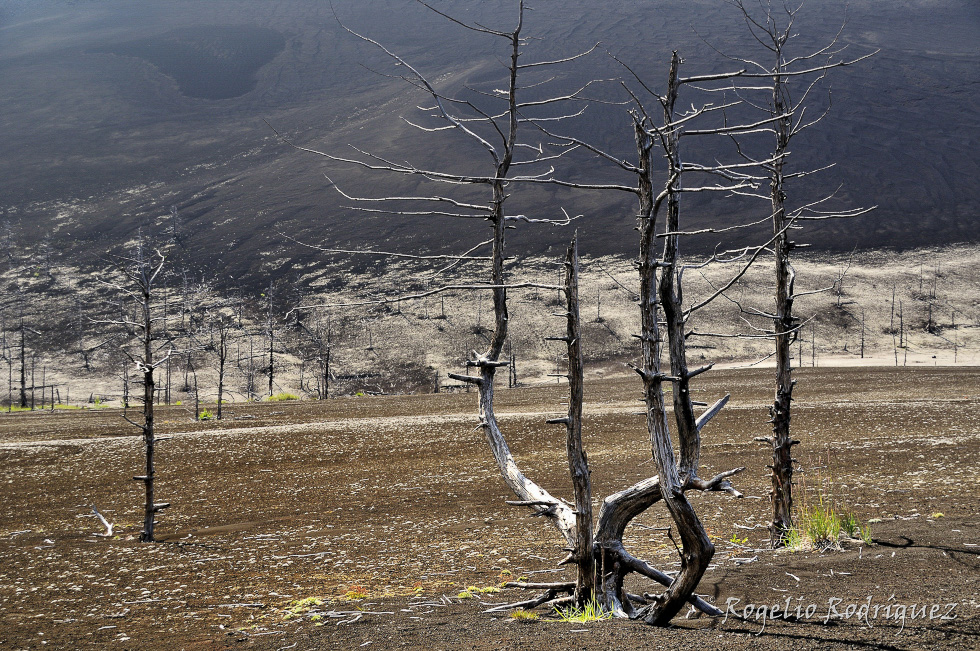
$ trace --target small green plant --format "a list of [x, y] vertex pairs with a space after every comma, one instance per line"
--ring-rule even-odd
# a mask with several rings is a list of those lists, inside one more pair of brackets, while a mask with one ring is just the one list
[[608, 611], [600, 604], [594, 600], [591, 600], [581, 607], [577, 606], [570, 606], [566, 608], [555, 607], [555, 613], [562, 622], [582, 624], [607, 620], [612, 618], [612, 613]]
[[[301, 617], [305, 614], [318, 607], [324, 605], [325, 601], [318, 597], [308, 597], [303, 599], [291, 601], [287, 607], [286, 611], [282, 618], [285, 621], [299, 617]], [[314, 615], [313, 618], [319, 617], [318, 615]]]
[[[861, 527], [859, 520], [851, 511], [838, 508], [832, 496], [834, 484], [832, 474], [822, 475], [818, 466], [815, 478], [815, 490], [807, 490], [806, 475], [803, 475], [794, 521], [796, 526], [784, 534], [784, 545], [791, 551], [841, 549], [840, 540], [842, 534], [851, 539], [859, 539], [871, 545], [870, 526]], [[825, 467], [832, 466], [829, 451]], [[811, 497], [815, 491], [816, 495], [815, 503]], [[881, 520], [871, 519], [868, 524]]]
[[864, 526], [859, 528], [859, 536], [862, 541], [869, 546], [874, 544], [870, 523]]
[[481, 594], [491, 594], [500, 592], [501, 588], [497, 586], [493, 586], [479, 587], [472, 585], [457, 594], [457, 597], [461, 599], [469, 599]]
[[534, 612], [522, 609], [519, 609], [511, 612], [511, 617], [514, 621], [523, 622], [530, 622], [539, 620], [539, 615]]
[[733, 544], [741, 546], [746, 545], [748, 541], [748, 537], [738, 538], [737, 533], [733, 533], [731, 538], [728, 540]]
[[299, 396], [289, 393], [284, 392], [275, 394], [268, 397], [267, 400], [277, 402], [286, 401], [290, 401], [299, 400]]
[[791, 551], [801, 551], [812, 548], [812, 542], [804, 535], [800, 529], [796, 528], [792, 528], [785, 532], [783, 539], [784, 547]]
[[825, 505], [821, 496], [817, 505], [800, 507], [797, 514], [795, 527], [788, 532], [784, 539], [786, 547], [792, 551], [803, 551], [814, 548], [823, 549], [840, 549], [839, 538], [841, 530], [841, 518], [832, 507]]
[[199, 414], [199, 420], [203, 421], [206, 420], [212, 420], [215, 416], [211, 411], [207, 409], [202, 409]]
[[839, 517], [840, 525], [841, 530], [850, 538], [857, 538], [860, 531], [860, 526], [856, 517], [851, 513], [847, 512]]

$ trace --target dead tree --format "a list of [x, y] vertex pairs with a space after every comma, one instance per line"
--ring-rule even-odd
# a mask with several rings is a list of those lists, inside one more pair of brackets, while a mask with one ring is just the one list
[[[481, 215], [490, 223], [493, 233], [487, 283], [453, 285], [392, 298], [386, 302], [417, 300], [446, 290], [490, 291], [493, 301], [493, 327], [486, 350], [474, 353], [466, 364], [471, 374], [449, 374], [452, 379], [478, 387], [480, 424], [503, 479], [518, 499], [508, 503], [529, 508], [551, 522], [565, 540], [568, 557], [562, 562], [576, 567], [576, 581], [543, 584], [519, 582], [510, 585], [546, 591], [533, 599], [497, 608], [595, 601], [618, 616], [640, 618], [652, 624], [665, 625], [686, 603], [715, 616], [722, 612], [693, 594], [715, 550], [685, 494], [685, 490], [722, 491], [739, 496], [728, 479], [742, 468], [725, 471], [708, 480], [699, 478], [700, 434], [705, 424], [727, 404], [727, 395], [696, 417], [689, 382], [710, 367], [689, 370], [686, 359], [686, 330], [690, 316], [733, 285], [766, 248], [765, 244], [741, 253], [746, 262], [727, 284], [697, 304], [684, 309], [679, 241], [679, 199], [682, 191], [730, 191], [752, 185], [740, 171], [740, 164], [703, 166], [682, 163], [679, 151], [681, 135], [722, 135], [752, 131], [757, 125], [724, 126], [703, 130], [688, 129], [692, 122], [721, 108], [707, 106], [687, 112], [674, 111], [681, 86], [730, 78], [732, 74], [681, 78], [676, 53], [671, 62], [667, 93], [653, 96], [661, 106], [663, 119], [654, 119], [634, 93], [633, 127], [638, 162], [632, 164], [573, 138], [556, 136], [550, 128], [557, 119], [529, 117], [530, 108], [578, 98], [577, 93], [544, 101], [520, 103], [518, 76], [531, 69], [564, 62], [520, 63], [524, 11], [521, 2], [518, 25], [512, 32], [497, 31], [449, 19], [475, 32], [504, 40], [509, 51], [506, 87], [482, 94], [504, 104], [501, 108], [476, 109], [472, 103], [442, 93], [406, 61], [369, 38], [354, 34], [377, 47], [397, 63], [406, 79], [432, 97], [434, 114], [444, 127], [421, 127], [427, 132], [450, 130], [478, 143], [492, 159], [493, 173], [484, 176], [453, 174], [391, 161], [383, 156], [362, 152], [364, 159], [346, 158], [298, 147], [333, 161], [375, 171], [416, 176], [457, 186], [484, 186], [490, 197], [489, 208], [443, 195], [370, 198], [341, 194], [356, 206], [366, 203], [417, 201], [456, 208], [451, 214], [437, 208], [427, 214], [468, 218]], [[658, 474], [604, 499], [595, 527], [591, 521], [591, 486], [587, 459], [581, 444], [582, 376], [577, 279], [577, 255], [574, 243], [566, 259], [563, 285], [508, 284], [503, 266], [507, 222], [535, 220], [507, 215], [503, 207], [510, 191], [524, 183], [545, 183], [588, 190], [612, 190], [634, 194], [639, 202], [640, 250], [639, 271], [642, 359], [635, 368], [643, 381], [647, 429]], [[569, 414], [553, 421], [566, 426], [566, 448], [575, 504], [556, 498], [522, 472], [493, 411], [496, 369], [509, 365], [502, 357], [509, 321], [507, 294], [523, 286], [557, 290], [564, 294], [568, 356]], [[580, 147], [620, 167], [635, 178], [635, 185], [574, 183], [558, 180], [548, 171], [536, 174], [511, 174], [512, 167], [554, 160], [564, 154], [549, 156], [535, 146], [536, 157], [524, 160], [514, 158], [521, 149], [518, 126], [531, 123], [565, 142], [564, 152]], [[681, 536], [681, 571], [672, 579], [628, 552], [622, 541], [626, 529], [634, 519], [659, 501], [663, 501]], [[668, 587], [665, 593], [648, 598], [625, 593], [624, 578], [634, 572]], [[673, 451], [663, 385], [672, 382], [680, 458]], [[725, 182], [682, 188], [680, 175], [719, 175]], [[659, 192], [653, 154], [659, 148], [668, 163], [667, 180]], [[356, 302], [311, 307], [350, 307], [370, 303]], [[670, 370], [661, 367], [661, 352], [669, 353]], [[450, 108], [474, 110], [475, 114], [465, 118]], [[480, 125], [489, 129], [490, 138], [478, 133]], [[390, 210], [394, 214], [419, 214], [414, 211]], [[663, 238], [663, 253], [656, 251]]]
[[844, 48], [838, 44], [843, 28], [824, 47], [798, 55], [791, 54], [792, 39], [798, 35], [795, 23], [803, 6], [761, 3], [759, 8], [746, 6], [743, 0], [728, 0], [738, 11], [752, 37], [763, 49], [765, 60], [730, 56], [745, 66], [749, 72], [741, 77], [766, 80], [763, 86], [733, 86], [735, 93], [743, 98], [760, 91], [767, 96], [766, 102], [747, 101], [773, 121], [762, 129], [773, 137], [772, 145], [765, 153], [765, 163], [740, 146], [738, 151], [748, 160], [763, 163], [769, 193], [764, 197], [769, 202], [772, 227], [775, 276], [775, 309], [765, 315], [772, 321], [775, 344], [776, 378], [775, 398], [770, 410], [772, 429], [771, 498], [773, 514], [770, 526], [770, 543], [773, 548], [782, 546], [787, 532], [792, 528], [792, 512], [793, 446], [799, 443], [790, 433], [792, 395], [795, 382], [792, 377], [791, 348], [801, 324], [794, 312], [794, 302], [800, 295], [795, 291], [796, 273], [791, 263], [791, 252], [798, 246], [791, 238], [791, 230], [807, 221], [859, 216], [874, 208], [839, 211], [824, 211], [820, 208], [831, 196], [793, 208], [788, 205], [788, 183], [818, 170], [789, 170], [790, 145], [796, 136], [821, 121], [827, 112], [811, 118], [806, 112], [812, 94], [831, 69], [856, 63], [872, 55], [849, 59], [840, 58]]
[[571, 547], [572, 551], [565, 562], [574, 563], [578, 570], [575, 588], [575, 601], [580, 604], [594, 601], [597, 591], [596, 557], [593, 539], [591, 472], [582, 442], [582, 411], [584, 399], [582, 341], [580, 325], [578, 244], [576, 236], [568, 250], [564, 266], [564, 283], [566, 332], [563, 338], [567, 346], [568, 360], [567, 376], [569, 388], [568, 413], [564, 418], [548, 421], [550, 423], [563, 423], [566, 427], [566, 449], [570, 476], [573, 486], [575, 514], [574, 543]]
[[306, 336], [308, 340], [304, 357], [304, 362], [311, 361], [315, 370], [314, 377], [308, 388], [308, 393], [314, 394], [320, 400], [326, 400], [329, 396], [331, 371], [331, 362], [333, 330], [329, 314], [324, 325], [318, 313], [314, 318], [312, 326], [307, 325], [303, 320], [297, 318], [296, 325]]
[[142, 376], [143, 384], [142, 422], [132, 420], [124, 412], [124, 417], [128, 422], [141, 430], [145, 454], [143, 474], [132, 478], [144, 484], [145, 491], [143, 528], [140, 537], [140, 542], [154, 542], [154, 530], [157, 514], [171, 505], [154, 501], [156, 443], [167, 439], [156, 437], [154, 427], [155, 371], [170, 360], [173, 344], [158, 337], [155, 325], [164, 318], [156, 305], [158, 288], [157, 283], [165, 266], [166, 256], [159, 251], [150, 251], [142, 233], [131, 256], [119, 256], [114, 259], [116, 270], [120, 277], [119, 282], [110, 284], [131, 305], [133, 314], [122, 321], [102, 321], [106, 323], [121, 326], [134, 333], [136, 346], [122, 348]]
[[[494, 319], [485, 351], [475, 352], [465, 364], [474, 374], [449, 374], [452, 379], [477, 387], [479, 394], [479, 422], [504, 481], [519, 499], [510, 503], [527, 507], [550, 521], [563, 536], [579, 575], [569, 592], [579, 585], [578, 598], [583, 603], [594, 597], [594, 559], [588, 548], [578, 545], [581, 539], [574, 507], [552, 496], [520, 470], [494, 414], [494, 393], [497, 368], [509, 366], [501, 356], [508, 336], [508, 292], [527, 286], [556, 290], [558, 286], [533, 283], [508, 284], [505, 271], [505, 231], [518, 222], [542, 221], [568, 223], [571, 219], [537, 220], [505, 213], [509, 182], [528, 176], [514, 173], [523, 166], [538, 166], [546, 171], [548, 162], [561, 155], [546, 156], [540, 146], [520, 142], [519, 125], [528, 123], [527, 113], [577, 98], [577, 93], [525, 102], [520, 101], [519, 76], [540, 71], [588, 54], [584, 53], [560, 60], [525, 63], [520, 60], [524, 47], [524, 3], [518, 2], [517, 27], [506, 32], [464, 23], [420, 2], [460, 27], [503, 44], [506, 49], [506, 78], [491, 90], [476, 92], [474, 99], [453, 97], [438, 89], [411, 64], [376, 41], [345, 27], [349, 33], [381, 50], [397, 66], [401, 77], [427, 94], [433, 103], [424, 110], [439, 126], [411, 125], [429, 133], [449, 131], [475, 144], [487, 155], [490, 169], [486, 175], [460, 174], [393, 162], [383, 156], [362, 152], [364, 159], [346, 158], [301, 147], [297, 148], [361, 169], [411, 176], [453, 188], [483, 188], [488, 198], [484, 204], [439, 193], [423, 196], [354, 197], [336, 188], [354, 208], [406, 216], [423, 214], [436, 218], [484, 219], [491, 226], [491, 237], [459, 255], [412, 256], [376, 251], [336, 251], [344, 253], [414, 258], [424, 263], [456, 265], [462, 262], [478, 262], [488, 266], [486, 282], [444, 286], [384, 301], [418, 300], [446, 291], [490, 292]], [[428, 209], [373, 209], [364, 204], [383, 206], [414, 204]], [[490, 256], [474, 256], [475, 251], [490, 245]], [[575, 490], [579, 500], [589, 492], [581, 486]], [[487, 103], [488, 107], [477, 107], [477, 98]], [[575, 476], [588, 483], [588, 473]], [[345, 305], [350, 306], [377, 303], [373, 301]], [[587, 521], [582, 528], [591, 528]]]
[[232, 326], [231, 320], [220, 315], [215, 320], [211, 329], [211, 345], [218, 363], [218, 373], [216, 415], [216, 419], [221, 420], [223, 415], [223, 410], [222, 406], [224, 401], [226, 369], [230, 350], [230, 337]]
[[276, 326], [274, 318], [274, 287], [271, 283], [266, 293], [267, 305], [267, 310], [265, 326], [265, 333], [267, 342], [268, 360], [267, 372], [268, 376], [268, 394], [270, 397], [274, 395], [275, 361]]
[[[698, 476], [702, 427], [727, 403], [727, 395], [696, 417], [689, 382], [712, 366], [690, 370], [687, 364], [687, 338], [701, 334], [691, 329], [690, 317], [735, 285], [771, 243], [716, 254], [698, 266], [718, 262], [740, 265], [727, 282], [704, 298], [684, 308], [681, 237], [719, 232], [711, 229], [687, 232], [680, 227], [680, 197], [686, 192], [736, 192], [757, 187], [748, 172], [759, 165], [755, 162], [699, 164], [681, 160], [681, 139], [689, 137], [723, 137], [751, 133], [772, 120], [698, 127], [706, 117], [723, 114], [733, 103], [676, 109], [681, 89], [715, 84], [741, 75], [743, 71], [691, 77], [680, 76], [681, 58], [673, 53], [665, 93], [656, 94], [627, 64], [622, 64], [642, 90], [636, 93], [624, 84], [633, 106], [631, 111], [637, 159], [632, 163], [576, 138], [561, 135], [539, 124], [547, 135], [583, 149], [635, 177], [636, 185], [590, 185], [549, 178], [531, 180], [583, 189], [624, 191], [637, 195], [640, 239], [638, 303], [641, 311], [641, 363], [632, 366], [642, 378], [648, 434], [658, 474], [604, 500], [596, 527], [595, 542], [601, 570], [603, 600], [614, 612], [640, 618], [656, 626], [668, 623], [688, 601], [704, 612], [717, 612], [693, 594], [715, 550], [684, 492], [690, 489], [727, 492], [740, 497], [728, 479], [744, 468], [725, 471], [706, 481]], [[628, 553], [621, 542], [626, 528], [634, 518], [662, 499], [681, 537], [681, 572], [672, 580]], [[624, 593], [623, 580], [634, 571], [669, 587], [665, 593], [649, 599], [636, 599]], [[663, 384], [673, 384], [673, 407], [680, 457], [674, 455]], [[651, 96], [660, 107], [660, 117], [645, 108], [644, 98]], [[669, 369], [661, 367], [664, 352], [669, 360]], [[659, 158], [666, 162], [666, 170], [654, 164]], [[695, 182], [681, 183], [690, 176]]]

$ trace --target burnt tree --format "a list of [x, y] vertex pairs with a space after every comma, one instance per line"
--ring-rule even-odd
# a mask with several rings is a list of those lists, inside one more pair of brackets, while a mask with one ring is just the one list
[[[788, 186], [793, 180], [815, 173], [812, 169], [790, 169], [789, 159], [794, 138], [819, 123], [827, 114], [830, 106], [814, 118], [806, 114], [814, 93], [831, 69], [855, 64], [874, 53], [851, 59], [841, 58], [845, 46], [838, 44], [844, 27], [823, 47], [799, 53], [793, 52], [792, 41], [800, 35], [795, 24], [804, 5], [764, 4], [749, 7], [741, 0], [727, 0], [738, 12], [755, 42], [761, 46], [764, 59], [730, 57], [745, 65], [748, 72], [742, 77], [765, 80], [762, 86], [732, 86], [737, 96], [751, 98], [748, 102], [772, 121], [760, 130], [772, 138], [769, 148], [760, 156], [751, 154], [751, 148], [738, 146], [746, 160], [760, 162], [765, 172], [758, 178], [768, 184], [768, 193], [760, 197], [768, 201], [774, 241], [772, 245], [775, 280], [774, 307], [773, 311], [755, 312], [771, 319], [776, 361], [775, 396], [770, 411], [772, 434], [766, 439], [772, 446], [770, 546], [783, 546], [786, 534], [792, 527], [793, 446], [800, 442], [793, 439], [790, 430], [794, 382], [792, 376], [791, 348], [798, 335], [802, 322], [794, 311], [795, 300], [801, 295], [795, 290], [796, 272], [791, 263], [792, 251], [800, 245], [791, 239], [792, 230], [804, 222], [858, 216], [874, 208], [837, 211], [821, 209], [832, 196], [801, 204], [789, 204]], [[765, 100], [754, 101], [757, 93], [765, 94]]]
[[156, 437], [154, 427], [154, 402], [156, 390], [155, 371], [169, 361], [172, 351], [172, 343], [159, 337], [156, 327], [165, 317], [156, 304], [159, 283], [166, 263], [166, 256], [158, 250], [149, 251], [149, 245], [141, 234], [131, 255], [114, 257], [114, 264], [119, 280], [111, 285], [128, 305], [123, 320], [102, 322], [124, 327], [129, 334], [131, 346], [124, 346], [123, 351], [135, 366], [142, 379], [143, 388], [141, 421], [132, 420], [124, 411], [124, 419], [141, 430], [144, 449], [144, 474], [132, 477], [143, 484], [145, 490], [143, 526], [140, 536], [140, 542], [154, 542], [154, 530], [158, 513], [169, 507], [169, 503], [155, 502], [155, 486], [156, 468], [155, 464], [156, 444], [166, 439]]

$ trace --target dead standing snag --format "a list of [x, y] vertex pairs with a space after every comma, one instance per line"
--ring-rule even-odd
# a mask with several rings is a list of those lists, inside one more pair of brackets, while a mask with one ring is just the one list
[[[133, 476], [134, 480], [144, 483], [145, 492], [143, 528], [140, 537], [140, 542], [154, 542], [155, 514], [169, 507], [169, 503], [155, 503], [155, 451], [157, 442], [163, 440], [155, 436], [154, 425], [155, 371], [159, 367], [166, 364], [173, 352], [169, 341], [160, 342], [154, 327], [157, 322], [163, 319], [154, 303], [158, 280], [166, 262], [166, 256], [159, 251], [149, 251], [145, 239], [140, 235], [132, 255], [127, 257], [120, 256], [115, 259], [115, 265], [122, 278], [120, 283], [109, 284], [129, 302], [135, 313], [134, 317], [126, 316], [121, 321], [103, 321], [103, 323], [125, 327], [137, 344], [132, 351], [124, 346], [123, 350], [143, 377], [143, 399], [142, 422], [134, 421], [124, 416], [128, 422], [141, 430], [145, 454], [143, 475]], [[160, 357], [156, 355], [165, 348], [170, 349]]]
[[[489, 158], [490, 171], [482, 175], [454, 173], [391, 160], [379, 155], [358, 150], [359, 158], [344, 158], [302, 147], [293, 147], [366, 170], [417, 177], [437, 188], [484, 188], [488, 195], [486, 204], [446, 195], [442, 189], [413, 196], [356, 197], [337, 189], [352, 209], [406, 216], [425, 214], [434, 218], [481, 219], [489, 223], [492, 238], [451, 259], [453, 266], [464, 260], [488, 265], [487, 282], [451, 285], [381, 302], [416, 299], [451, 290], [489, 291], [492, 297], [493, 321], [486, 349], [475, 353], [465, 364], [472, 374], [448, 374], [451, 378], [477, 387], [479, 394], [479, 416], [482, 429], [502, 477], [518, 499], [513, 503], [525, 506], [549, 520], [561, 533], [579, 570], [578, 597], [583, 604], [593, 597], [594, 573], [591, 546], [591, 524], [583, 514], [590, 508], [589, 478], [578, 434], [578, 419], [569, 418], [569, 440], [579, 440], [576, 452], [570, 451], [569, 463], [575, 467], [577, 509], [554, 497], [520, 471], [494, 413], [494, 389], [497, 369], [510, 363], [501, 359], [508, 334], [507, 292], [521, 286], [557, 289], [553, 286], [534, 283], [507, 284], [505, 269], [505, 232], [518, 221], [568, 224], [569, 216], [553, 220], [533, 220], [521, 215], [507, 215], [504, 206], [515, 180], [540, 176], [529, 173], [518, 177], [514, 168], [528, 169], [538, 165], [547, 172], [552, 162], [563, 154], [547, 155], [541, 144], [525, 144], [519, 140], [520, 125], [529, 123], [527, 115], [546, 110], [552, 105], [577, 99], [576, 93], [522, 103], [518, 97], [522, 89], [517, 78], [544, 71], [553, 66], [584, 56], [587, 52], [564, 59], [525, 63], [521, 61], [526, 38], [522, 36], [525, 15], [523, 2], [518, 2], [517, 26], [511, 31], [501, 31], [461, 22], [420, 1], [420, 3], [463, 28], [503, 43], [506, 50], [506, 80], [489, 91], [474, 91], [471, 97], [458, 98], [436, 88], [420, 71], [381, 44], [344, 26], [345, 31], [382, 51], [393, 62], [402, 78], [428, 95], [433, 104], [421, 110], [440, 126], [406, 123], [427, 133], [449, 131], [474, 144]], [[490, 256], [478, 258], [471, 255], [474, 250], [490, 245]], [[386, 205], [420, 205], [420, 210], [397, 208], [385, 210]], [[422, 261], [446, 256], [410, 256]], [[363, 251], [367, 255], [391, 255], [382, 251]], [[564, 119], [548, 116], [539, 119], [550, 121]], [[573, 345], [578, 345], [578, 336], [568, 338]]]
[[769, 408], [773, 434], [764, 440], [772, 445], [771, 483], [772, 519], [769, 526], [771, 548], [781, 547], [792, 524], [793, 446], [799, 443], [790, 434], [792, 395], [796, 381], [792, 377], [791, 347], [797, 338], [801, 322], [794, 313], [796, 273], [791, 263], [791, 253], [798, 245], [790, 239], [790, 230], [801, 222], [860, 216], [874, 207], [840, 211], [824, 211], [819, 208], [830, 196], [794, 209], [788, 208], [787, 182], [820, 171], [816, 170], [789, 171], [787, 163], [793, 138], [821, 121], [827, 112], [811, 118], [806, 112], [810, 95], [832, 68], [852, 65], [873, 55], [869, 54], [853, 59], [841, 58], [844, 47], [838, 44], [844, 26], [824, 47], [794, 56], [789, 54], [792, 39], [797, 36], [795, 23], [804, 3], [792, 6], [761, 3], [758, 8], [748, 8], [742, 0], [727, 0], [740, 14], [753, 39], [762, 47], [769, 62], [738, 57], [729, 57], [745, 65], [749, 72], [742, 77], [766, 80], [764, 86], [731, 86], [737, 96], [746, 97], [760, 92], [768, 96], [765, 102], [746, 102], [770, 118], [770, 123], [759, 129], [773, 137], [772, 145], [762, 161], [740, 145], [738, 150], [745, 160], [759, 163], [764, 173], [756, 179], [769, 185], [768, 195], [755, 195], [769, 202], [771, 213], [775, 278], [775, 308], [773, 312], [753, 311], [772, 321], [776, 366], [776, 386], [774, 402]]

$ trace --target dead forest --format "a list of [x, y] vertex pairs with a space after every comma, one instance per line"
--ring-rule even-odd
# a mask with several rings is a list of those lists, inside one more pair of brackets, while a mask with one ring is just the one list
[[[797, 433], [791, 428], [796, 370], [838, 365], [948, 366], [976, 364], [980, 347], [980, 256], [969, 247], [831, 256], [805, 252], [806, 231], [832, 219], [859, 219], [875, 207], [845, 205], [835, 196], [810, 196], [801, 180], [833, 169], [795, 168], [794, 138], [811, 129], [834, 129], [827, 80], [875, 54], [849, 51], [834, 33], [815, 49], [793, 49], [804, 9], [731, 0], [733, 22], [761, 47], [753, 53], [717, 50], [718, 61], [689, 61], [679, 52], [652, 70], [597, 46], [553, 61], [534, 58], [534, 15], [521, 0], [492, 26], [464, 19], [418, 0], [423, 10], [434, 12], [499, 58], [502, 76], [480, 85], [435, 79], [366, 30], [335, 17], [381, 74], [399, 77], [418, 91], [418, 106], [405, 106], [404, 126], [439, 144], [473, 152], [465, 167], [448, 169], [421, 151], [325, 151], [269, 124], [285, 150], [299, 150], [324, 169], [324, 192], [342, 212], [424, 217], [437, 230], [441, 220], [466, 220], [473, 225], [473, 246], [456, 254], [396, 253], [383, 245], [356, 251], [279, 235], [292, 246], [316, 249], [323, 260], [315, 269], [292, 269], [287, 259], [270, 278], [231, 279], [203, 270], [183, 254], [179, 211], [175, 208], [119, 246], [84, 264], [60, 258], [48, 243], [24, 247], [16, 223], [3, 226], [0, 368], [6, 371], [6, 412], [113, 407], [142, 438], [143, 542], [153, 542], [157, 514], [172, 506], [154, 496], [156, 442], [154, 406], [196, 422], [224, 420], [223, 410], [236, 403], [348, 399], [423, 393], [471, 393], [474, 422], [510, 498], [507, 504], [549, 524], [571, 577], [553, 581], [513, 577], [502, 584], [521, 595], [486, 612], [593, 607], [612, 616], [666, 627], [687, 609], [716, 617], [725, 613], [698, 590], [717, 550], [702, 515], [744, 497], [738, 481], [747, 467], [767, 467], [767, 544], [785, 547], [793, 534]], [[643, 478], [611, 488], [607, 479], [595, 479], [582, 429], [587, 379], [633, 377], [636, 423], [630, 434], [649, 449]], [[697, 386], [718, 368], [775, 368], [766, 428], [757, 457], [706, 470], [701, 455], [733, 393], [714, 384], [708, 397]], [[564, 413], [546, 420], [561, 436], [563, 497], [534, 475], [541, 470], [515, 453], [519, 437], [495, 411], [506, 389], [553, 386], [562, 392]], [[635, 230], [622, 234], [632, 253], [623, 257], [579, 258], [576, 222], [583, 196], [626, 195], [635, 200]], [[667, 572], [633, 548], [627, 530], [649, 511], [661, 511], [678, 566]], [[697, 196], [709, 193], [727, 197], [746, 218], [725, 228], [699, 228]], [[522, 229], [556, 229], [555, 256], [514, 256], [511, 242]], [[588, 122], [590, 103], [621, 105], [623, 123], [599, 134]], [[546, 216], [522, 213], [521, 193], [542, 188], [553, 192], [557, 202]], [[579, 60], [606, 57], [609, 78], [576, 78]], [[376, 195], [358, 196], [344, 186], [351, 175], [376, 175]], [[562, 164], [573, 157], [591, 161], [595, 173], [568, 177]], [[724, 435], [752, 440], [754, 428]]]

